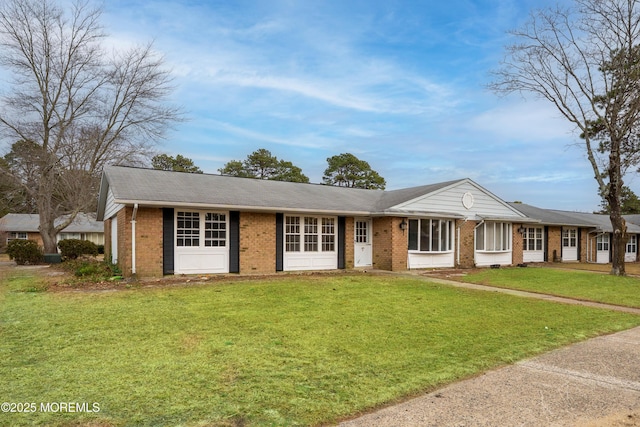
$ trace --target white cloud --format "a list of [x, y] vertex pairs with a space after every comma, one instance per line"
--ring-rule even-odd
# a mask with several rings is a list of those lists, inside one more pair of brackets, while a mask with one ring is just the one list
[[564, 119], [554, 107], [547, 102], [541, 100], [529, 101], [503, 99], [498, 105], [477, 115], [470, 120], [466, 127], [480, 133], [485, 133], [505, 141], [515, 140], [519, 141], [536, 142], [563, 139], [569, 142], [575, 139], [574, 126]]

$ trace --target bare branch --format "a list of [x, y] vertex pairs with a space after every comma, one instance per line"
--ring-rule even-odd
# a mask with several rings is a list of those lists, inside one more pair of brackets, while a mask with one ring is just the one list
[[[123, 52], [116, 52], [110, 57], [102, 50], [102, 43], [106, 37], [100, 23], [101, 10], [92, 7], [88, 0], [76, 0], [67, 11], [51, 0], [7, 0], [0, 4], [0, 64], [13, 74], [13, 90], [0, 100], [0, 136], [11, 144], [13, 160], [7, 172], [28, 189], [36, 201], [41, 220], [40, 228], [46, 251], [55, 250], [55, 233], [61, 229], [53, 226], [53, 220], [64, 214], [70, 214], [70, 222], [80, 210], [91, 209], [95, 202], [98, 175], [106, 163], [136, 163], [151, 155], [153, 146], [181, 116], [179, 109], [164, 104], [172, 90], [170, 74], [163, 66], [163, 59], [154, 52], [150, 44]], [[34, 148], [26, 153], [17, 143]]]

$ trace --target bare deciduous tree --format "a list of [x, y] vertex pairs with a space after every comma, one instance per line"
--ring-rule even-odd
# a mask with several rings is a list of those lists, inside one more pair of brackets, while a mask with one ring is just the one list
[[[151, 44], [108, 55], [103, 48], [105, 35], [99, 22], [101, 10], [91, 6], [87, 0], [78, 0], [66, 11], [51, 0], [5, 0], [0, 6], [0, 63], [12, 75], [12, 87], [0, 103], [0, 130], [5, 141], [13, 146], [16, 141], [30, 146], [20, 152], [13, 167], [2, 169], [5, 178], [14, 180], [35, 200], [40, 218], [40, 230], [47, 253], [56, 251], [56, 234], [72, 222], [77, 213], [95, 205], [97, 175], [107, 163], [132, 164], [152, 154], [151, 148], [181, 116], [177, 108], [165, 104], [171, 89], [169, 72], [163, 66], [163, 60], [153, 52]], [[54, 219], [68, 213], [68, 220], [55, 227]]]
[[552, 103], [563, 116], [577, 128], [600, 191], [609, 204], [610, 217], [614, 232], [612, 241], [613, 259], [612, 274], [625, 275], [624, 255], [627, 238], [626, 225], [621, 213], [620, 200], [626, 168], [636, 165], [638, 160], [638, 143], [640, 107], [640, 56], [637, 44], [640, 36], [640, 4], [635, 0], [575, 0], [573, 7], [541, 10], [532, 13], [527, 23], [521, 28], [512, 32], [517, 41], [508, 47], [502, 67], [495, 72], [496, 79], [489, 87], [499, 93], [532, 93]]

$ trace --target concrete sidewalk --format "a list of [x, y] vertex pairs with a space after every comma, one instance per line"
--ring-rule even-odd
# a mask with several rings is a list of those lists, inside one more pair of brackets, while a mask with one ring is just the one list
[[[640, 326], [627, 331], [600, 337], [566, 347], [447, 386], [417, 398], [341, 423], [339, 427], [457, 426], [592, 426], [640, 426]], [[507, 290], [442, 280], [450, 285], [500, 292], [573, 304], [594, 305], [565, 298], [557, 298], [533, 293]], [[594, 306], [640, 314], [640, 310], [597, 304]]]

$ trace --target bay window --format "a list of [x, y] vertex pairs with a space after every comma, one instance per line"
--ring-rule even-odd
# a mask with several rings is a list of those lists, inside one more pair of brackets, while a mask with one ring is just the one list
[[490, 252], [503, 252], [511, 250], [511, 224], [509, 223], [487, 221], [480, 224], [476, 227], [476, 234], [475, 238], [476, 244], [476, 250]]
[[444, 252], [451, 251], [453, 246], [453, 224], [451, 220], [428, 219], [409, 219], [409, 245], [408, 249], [413, 251], [428, 252]]

